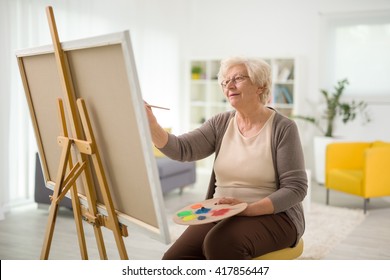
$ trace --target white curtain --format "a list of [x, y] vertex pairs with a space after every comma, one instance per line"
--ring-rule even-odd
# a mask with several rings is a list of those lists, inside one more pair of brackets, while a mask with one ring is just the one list
[[35, 141], [31, 126], [26, 100], [20, 79], [15, 52], [18, 49], [41, 43], [41, 28], [31, 28], [37, 24], [36, 12], [37, 8], [32, 5], [32, 1], [1, 1], [1, 37], [4, 41], [1, 45], [5, 49], [1, 51], [2, 58], [1, 93], [1, 143], [2, 154], [1, 161], [1, 185], [0, 189], [1, 195], [0, 204], [3, 213], [12, 206], [15, 205], [32, 201], [34, 176], [34, 156], [36, 149]]
[[4, 1], [0, 1], [0, 33], [1, 37], [0, 50], [0, 121], [0, 220], [4, 218], [5, 206], [8, 195], [6, 186], [8, 186], [8, 137], [7, 138], [9, 127], [9, 108], [10, 100], [9, 89], [9, 83], [5, 82], [9, 79], [9, 62], [8, 64], [9, 51], [4, 42], [9, 41], [8, 24], [7, 3]]
[[[1, 134], [0, 191], [0, 218], [4, 218], [4, 212], [15, 206], [33, 201], [34, 187], [36, 142], [31, 123], [23, 87], [21, 81], [15, 53], [18, 50], [43, 45], [50, 44], [51, 40], [45, 10], [46, 6], [55, 4], [58, 8], [59, 13], [64, 14], [66, 18], [65, 22], [72, 23], [67, 25], [63, 34], [67, 34], [70, 26], [73, 31], [77, 29], [76, 25], [81, 22], [75, 19], [74, 13], [66, 13], [69, 1], [5, 0], [1, 0], [1, 25], [0, 34], [3, 41], [1, 45], [2, 64], [1, 73]], [[80, 10], [84, 10], [84, 6], [91, 3], [83, 0], [79, 5]]]

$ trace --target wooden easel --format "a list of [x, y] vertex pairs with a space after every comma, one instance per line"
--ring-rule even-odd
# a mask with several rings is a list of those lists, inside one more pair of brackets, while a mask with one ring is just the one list
[[[56, 61], [61, 83], [65, 98], [65, 106], [62, 99], [58, 100], [59, 121], [62, 135], [58, 137], [58, 143], [62, 149], [49, 215], [44, 242], [41, 254], [41, 259], [48, 259], [51, 244], [54, 232], [59, 203], [65, 196], [69, 190], [70, 191], [80, 250], [82, 259], [88, 259], [85, 237], [82, 222], [84, 220], [93, 226], [99, 252], [100, 259], [107, 259], [107, 255], [102, 234], [101, 227], [103, 226], [113, 231], [114, 236], [121, 259], [128, 259], [124, 243], [122, 237], [128, 236], [127, 227], [119, 223], [112, 200], [93, 131], [84, 99], [78, 99], [76, 105], [74, 91], [67, 60], [60, 43], [52, 7], [48, 6], [46, 10], [54, 48]], [[103, 197], [103, 202], [107, 212], [107, 217], [99, 214], [97, 208], [96, 190], [92, 178], [91, 162]], [[88, 207], [81, 205], [75, 181], [81, 177], [83, 183]], [[64, 107], [67, 108], [70, 129], [73, 137], [69, 137]], [[77, 163], [73, 165], [71, 150], [75, 152], [77, 159]], [[66, 174], [67, 169], [71, 170]]]

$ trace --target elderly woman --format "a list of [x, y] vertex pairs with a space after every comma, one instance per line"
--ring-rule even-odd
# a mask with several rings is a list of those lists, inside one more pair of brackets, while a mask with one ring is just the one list
[[208, 191], [207, 198], [220, 198], [219, 204], [227, 204], [248, 203], [248, 207], [238, 215], [213, 223], [189, 226], [176, 242], [164, 254], [163, 259], [250, 259], [279, 249], [296, 246], [304, 232], [304, 215], [301, 203], [307, 192], [307, 180], [302, 149], [296, 124], [266, 105], [269, 101], [272, 82], [270, 66], [261, 59], [229, 58], [222, 61], [218, 76], [224, 95], [235, 110], [218, 114], [207, 121], [199, 128], [180, 136], [169, 134], [159, 125], [150, 108], [146, 106], [153, 142], [164, 154], [173, 159], [183, 161], [192, 161], [201, 159], [215, 153], [215, 160]]

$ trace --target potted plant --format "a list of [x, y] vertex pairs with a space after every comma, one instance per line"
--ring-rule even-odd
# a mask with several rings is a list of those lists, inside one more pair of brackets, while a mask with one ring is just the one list
[[301, 119], [309, 122], [315, 125], [321, 132], [325, 137], [333, 137], [334, 125], [337, 117], [341, 117], [344, 124], [354, 120], [358, 113], [361, 113], [364, 122], [369, 122], [370, 119], [366, 110], [367, 104], [363, 101], [357, 102], [353, 100], [349, 102], [341, 102], [340, 98], [344, 92], [345, 86], [349, 84], [348, 79], [344, 79], [339, 81], [335, 87], [334, 86], [335, 92], [331, 93], [326, 90], [322, 89], [320, 90], [326, 102], [326, 108], [323, 114], [318, 117], [296, 115], [295, 118]]
[[202, 72], [202, 67], [200, 66], [194, 65], [194, 67], [193, 65], [191, 69], [192, 79], [196, 80], [199, 79], [200, 79]]
[[332, 93], [326, 90], [322, 89], [320, 91], [325, 100], [325, 109], [323, 113], [317, 117], [297, 115], [293, 116], [294, 118], [303, 120], [313, 124], [319, 129], [322, 134], [322, 137], [314, 137], [314, 144], [315, 172], [317, 182], [323, 184], [325, 180], [324, 176], [325, 162], [325, 153], [326, 145], [334, 141], [334, 129], [336, 120], [339, 116], [344, 124], [354, 120], [358, 114], [361, 114], [364, 123], [371, 121], [366, 110], [367, 104], [363, 101], [356, 102], [355, 100], [347, 102], [340, 101], [345, 89], [345, 88], [349, 83], [347, 79], [342, 80], [338, 81]]

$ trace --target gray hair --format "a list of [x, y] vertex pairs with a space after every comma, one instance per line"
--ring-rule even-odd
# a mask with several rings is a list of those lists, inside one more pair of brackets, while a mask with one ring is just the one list
[[230, 57], [222, 60], [218, 74], [218, 82], [221, 83], [226, 77], [228, 70], [235, 66], [239, 65], [243, 65], [247, 68], [248, 75], [252, 83], [262, 88], [263, 90], [260, 96], [260, 101], [264, 104], [268, 103], [271, 94], [272, 80], [271, 68], [269, 64], [265, 60], [258, 58], [231, 57]]

